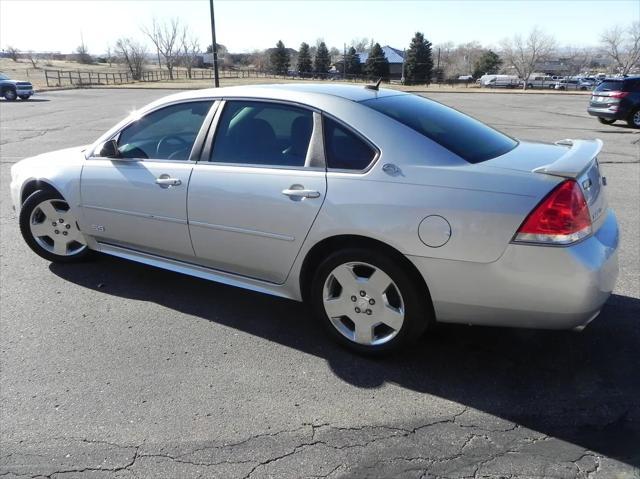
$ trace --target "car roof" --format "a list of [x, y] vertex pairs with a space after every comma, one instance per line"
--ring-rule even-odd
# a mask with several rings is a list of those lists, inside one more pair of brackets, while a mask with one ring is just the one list
[[283, 84], [273, 84], [242, 86], [235, 86], [195, 90], [179, 93], [163, 99], [161, 101], [169, 101], [205, 98], [234, 98], [290, 99], [312, 105], [330, 98], [337, 98], [357, 102], [384, 97], [400, 95], [404, 95], [408, 93], [389, 89], [376, 89], [367, 88], [363, 85], [359, 86], [354, 85], [310, 83], [296, 84], [287, 83]]

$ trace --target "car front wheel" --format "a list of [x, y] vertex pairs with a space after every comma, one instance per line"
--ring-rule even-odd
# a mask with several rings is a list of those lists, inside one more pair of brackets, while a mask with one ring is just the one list
[[429, 323], [431, 310], [428, 306], [428, 293], [406, 270], [396, 258], [390, 258], [380, 251], [366, 249], [348, 249], [331, 254], [317, 269], [311, 288], [311, 301], [314, 314], [337, 341], [354, 351], [366, 354], [380, 354], [393, 351], [419, 338]]
[[17, 97], [16, 91], [11, 89], [9, 89], [5, 91], [3, 95], [6, 100], [11, 101], [15, 101]]
[[27, 198], [20, 212], [20, 230], [25, 241], [34, 252], [43, 258], [52, 262], [63, 263], [77, 262], [85, 259], [91, 254], [86, 241], [77, 224], [76, 218], [71, 214], [68, 203], [57, 193], [49, 190], [41, 190], [35, 192]]
[[611, 119], [600, 117], [598, 117], [598, 121], [603, 124], [607, 125], [611, 125], [612, 124], [616, 121], [615, 119]]

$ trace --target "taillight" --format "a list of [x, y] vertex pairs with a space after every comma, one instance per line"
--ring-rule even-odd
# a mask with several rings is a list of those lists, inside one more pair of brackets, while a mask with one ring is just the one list
[[612, 98], [622, 98], [626, 97], [629, 93], [630, 92], [620, 91], [613, 91], [609, 93], [609, 97]]
[[559, 245], [571, 244], [591, 234], [592, 230], [592, 225], [587, 203], [578, 183], [573, 180], [566, 180], [560, 184], [538, 204], [525, 220], [518, 230], [514, 238], [514, 242], [537, 243]]

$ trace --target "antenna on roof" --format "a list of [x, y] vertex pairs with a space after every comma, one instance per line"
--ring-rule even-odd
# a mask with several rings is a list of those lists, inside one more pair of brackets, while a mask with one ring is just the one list
[[365, 88], [373, 90], [378, 91], [383, 78], [381, 76], [374, 85], [368, 84], [370, 85], [365, 85]]

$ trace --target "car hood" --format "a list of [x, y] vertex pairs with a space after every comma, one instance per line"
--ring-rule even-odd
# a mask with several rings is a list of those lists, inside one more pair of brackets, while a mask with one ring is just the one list
[[76, 163], [80, 160], [84, 160], [83, 152], [87, 149], [89, 145], [83, 145], [49, 152], [26, 158], [15, 163], [11, 168], [12, 177], [16, 177], [18, 174], [22, 176], [37, 178], [42, 175], [39, 173], [44, 169], [48, 170], [66, 165]]

